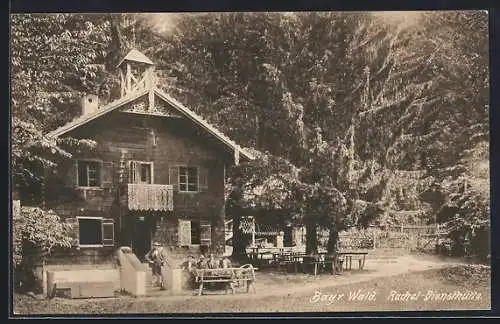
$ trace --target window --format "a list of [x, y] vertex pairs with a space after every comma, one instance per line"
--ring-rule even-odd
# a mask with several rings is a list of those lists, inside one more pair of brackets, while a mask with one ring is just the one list
[[201, 231], [200, 222], [198, 221], [191, 221], [191, 244], [195, 244], [196, 245], [201, 243]]
[[77, 162], [78, 172], [78, 186], [83, 187], [100, 187], [101, 183], [101, 163], [98, 161], [81, 161], [81, 160]]
[[179, 191], [184, 192], [197, 192], [198, 190], [198, 168], [194, 167], [179, 167]]
[[129, 183], [144, 184], [153, 184], [153, 163], [151, 162], [134, 161], [130, 161], [129, 176]]
[[114, 246], [114, 224], [112, 219], [106, 219], [95, 217], [96, 218], [88, 217], [82, 217], [78, 218], [79, 236], [79, 245], [84, 247], [97, 246]]
[[147, 164], [140, 164], [140, 181], [143, 183], [151, 183], [151, 165]]
[[185, 220], [179, 219], [178, 236], [178, 240], [179, 246], [199, 245], [210, 246], [211, 244], [211, 225], [209, 221], [205, 220]]

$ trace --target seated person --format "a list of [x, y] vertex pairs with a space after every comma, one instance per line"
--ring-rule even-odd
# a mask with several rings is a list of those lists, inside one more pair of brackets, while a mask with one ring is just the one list
[[189, 255], [186, 261], [182, 263], [181, 268], [185, 270], [189, 273], [193, 273], [192, 272], [196, 267], [195, 261], [194, 260], [194, 256], [190, 255]]
[[219, 264], [215, 258], [214, 254], [210, 254], [209, 259], [207, 262], [207, 265], [209, 269], [217, 269], [219, 266]]
[[208, 264], [206, 260], [205, 259], [204, 255], [201, 255], [197, 264], [197, 268], [202, 269], [208, 269]]
[[223, 256], [220, 262], [220, 268], [230, 268], [232, 267], [231, 262], [227, 256]]
[[195, 285], [195, 276], [194, 269], [196, 269], [196, 266], [193, 255], [189, 255], [187, 260], [181, 264], [181, 269], [183, 269], [183, 273], [185, 286], [189, 288], [193, 288]]

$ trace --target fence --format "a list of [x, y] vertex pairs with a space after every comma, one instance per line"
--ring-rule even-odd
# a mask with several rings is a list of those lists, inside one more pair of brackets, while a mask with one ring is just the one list
[[372, 227], [364, 231], [346, 232], [339, 234], [339, 249], [366, 249], [389, 248], [396, 248], [412, 250], [416, 250], [434, 248], [438, 240], [438, 233], [440, 238], [446, 235], [438, 226], [426, 226], [405, 225], [401, 226]]

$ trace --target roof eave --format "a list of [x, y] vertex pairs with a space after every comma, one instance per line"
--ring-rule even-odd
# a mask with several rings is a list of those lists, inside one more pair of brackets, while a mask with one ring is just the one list
[[[155, 87], [154, 92], [161, 98], [183, 113], [187, 117], [202, 127], [208, 132], [215, 136], [222, 142], [233, 150], [238, 156], [244, 160], [250, 161], [255, 159], [255, 156], [238, 145], [198, 115], [173, 98], [163, 92]], [[77, 128], [118, 108], [127, 103], [147, 94], [150, 90], [146, 89], [132, 95], [121, 98], [104, 106], [93, 113], [86, 116], [82, 116], [71, 122], [45, 135], [49, 138], [56, 138], [69, 132]]]
[[254, 160], [255, 158], [252, 154], [248, 152], [239, 146], [233, 141], [216, 129], [201, 117], [170, 96], [159, 89], [155, 88], [154, 92], [164, 100], [182, 112], [191, 119], [207, 130], [207, 131], [215, 136], [225, 144], [235, 151], [238, 151], [240, 155], [248, 160]]
[[60, 127], [53, 131], [46, 134], [46, 137], [51, 138], [56, 138], [67, 133], [68, 132], [81, 126], [82, 125], [108, 113], [121, 106], [142, 96], [147, 94], [150, 90], [145, 90], [136, 93], [130, 96], [124, 97], [114, 101], [100, 108], [95, 112], [91, 114], [82, 116]]

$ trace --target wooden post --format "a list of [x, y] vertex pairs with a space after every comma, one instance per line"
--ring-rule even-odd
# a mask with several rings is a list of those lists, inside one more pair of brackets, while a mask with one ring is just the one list
[[255, 246], [255, 236], [256, 228], [255, 219], [252, 215], [252, 246]]
[[281, 249], [284, 248], [284, 232], [280, 231], [281, 232], [278, 232], [276, 239], [276, 246]]
[[145, 80], [145, 85], [147, 89], [153, 90], [155, 83], [154, 67], [152, 66], [151, 66], [147, 68], [144, 74]]
[[239, 165], [240, 155], [239, 149], [235, 147], [234, 150], [234, 161], [235, 165]]
[[435, 227], [436, 241], [436, 245], [435, 252], [438, 253], [439, 249], [439, 224], [437, 222], [437, 214], [435, 214]]
[[436, 252], [439, 252], [439, 224], [436, 224]]
[[131, 86], [132, 73], [130, 63], [127, 62], [126, 69], [127, 67], [126, 78], [126, 89], [127, 94], [130, 93], [132, 85]]
[[126, 81], [124, 73], [122, 69], [120, 67], [120, 76], [121, 92], [121, 97], [124, 97], [126, 92], [125, 86], [126, 88]]
[[148, 100], [148, 111], [152, 112], [154, 110], [155, 104], [155, 99], [154, 92], [152, 89], [149, 91]]

